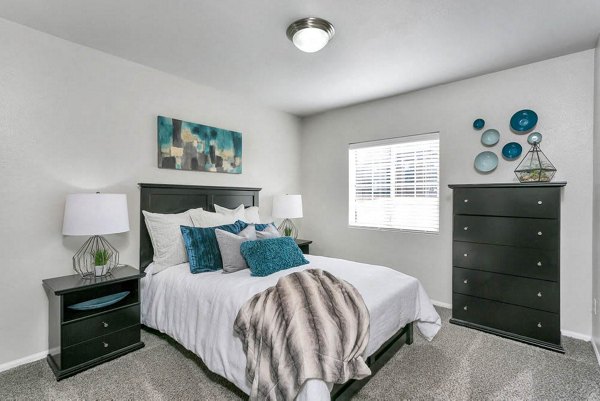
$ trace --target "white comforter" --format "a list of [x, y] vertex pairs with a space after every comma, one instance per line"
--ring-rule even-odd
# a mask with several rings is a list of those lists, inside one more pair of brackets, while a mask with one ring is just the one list
[[[441, 327], [441, 321], [420, 282], [415, 278], [385, 267], [311, 255], [306, 255], [310, 264], [276, 273], [266, 277], [252, 277], [248, 269], [233, 273], [226, 274], [221, 271], [196, 274], [191, 274], [187, 263], [172, 267], [157, 274], [152, 275], [152, 264], [146, 271], [147, 275], [142, 281], [142, 323], [169, 335], [185, 347], [199, 356], [210, 370], [224, 377], [249, 395], [250, 389], [245, 374], [246, 359], [240, 339], [233, 335], [233, 323], [241, 306], [254, 295], [276, 284], [279, 278], [292, 272], [313, 268], [323, 269], [352, 284], [361, 294], [370, 313], [370, 337], [366, 355], [371, 355], [388, 339], [403, 326], [414, 320], [418, 329], [425, 338], [432, 339]], [[331, 384], [313, 378], [307, 381], [296, 399], [300, 401], [309, 400], [313, 401], [328, 400]]]

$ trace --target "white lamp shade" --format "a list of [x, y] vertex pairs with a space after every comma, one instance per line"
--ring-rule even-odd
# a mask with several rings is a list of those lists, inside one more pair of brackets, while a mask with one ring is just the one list
[[66, 199], [62, 235], [77, 236], [81, 236], [102, 235], [120, 233], [129, 231], [129, 223], [128, 216], [127, 199], [125, 194], [69, 194]]
[[273, 205], [272, 216], [276, 218], [303, 218], [302, 200], [301, 195], [280, 195], [274, 197], [273, 201]]

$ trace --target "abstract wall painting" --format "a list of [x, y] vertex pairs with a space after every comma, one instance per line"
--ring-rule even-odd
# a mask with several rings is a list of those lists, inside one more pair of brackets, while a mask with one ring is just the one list
[[242, 174], [242, 133], [217, 128], [161, 116], [158, 116], [158, 168], [237, 174]]

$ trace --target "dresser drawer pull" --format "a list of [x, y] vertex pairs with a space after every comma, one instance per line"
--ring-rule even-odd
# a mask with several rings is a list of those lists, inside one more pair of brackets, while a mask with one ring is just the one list
[[542, 297], [542, 293], [540, 291], [539, 293], [538, 291], [537, 296], [541, 298]]
[[468, 283], [468, 279], [465, 279], [464, 282], [464, 284], [467, 284]]
[[109, 344], [105, 342], [103, 342], [103, 346], [104, 348], [108, 348], [109, 346]]
[[465, 307], [463, 308], [465, 311], [469, 309], [468, 308], [467, 306], [463, 306]]
[[542, 232], [540, 231], [538, 231], [537, 235], [540, 236], [542, 236]]
[[109, 326], [109, 324], [105, 322], [102, 322], [102, 324], [104, 328], [108, 328]]
[[538, 261], [537, 264], [538, 267], [541, 267], [542, 266], [542, 262], [540, 261]]
[[540, 200], [536, 203], [538, 203], [538, 205], [542, 205], [544, 203]]
[[468, 199], [464, 199], [464, 203], [468, 203], [470, 201]]
[[465, 252], [464, 257], [468, 257], [468, 254], [466, 253]]
[[538, 322], [537, 326], [538, 328], [542, 328], [542, 326], [541, 322]]
[[466, 227], [465, 225], [464, 230], [467, 231], [469, 227], [467, 225]]

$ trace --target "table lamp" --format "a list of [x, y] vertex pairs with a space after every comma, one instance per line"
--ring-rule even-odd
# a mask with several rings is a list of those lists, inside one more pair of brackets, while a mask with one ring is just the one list
[[67, 196], [65, 207], [62, 234], [69, 236], [91, 236], [77, 252], [73, 257], [73, 269], [83, 277], [99, 277], [108, 275], [119, 262], [119, 253], [102, 235], [121, 233], [129, 231], [127, 199], [125, 194], [106, 194], [96, 193], [94, 194], [71, 194]]
[[303, 218], [302, 201], [301, 195], [280, 195], [273, 198], [273, 205], [272, 216], [276, 218], [282, 218], [284, 219], [278, 228], [279, 232], [283, 235], [296, 239], [298, 235], [298, 230], [291, 219], [296, 218]]

